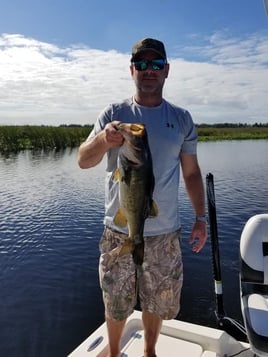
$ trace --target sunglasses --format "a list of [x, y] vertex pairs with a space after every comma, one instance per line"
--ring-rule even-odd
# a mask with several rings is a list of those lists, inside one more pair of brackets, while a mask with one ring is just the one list
[[149, 65], [151, 65], [152, 70], [155, 71], [163, 70], [166, 64], [167, 63], [165, 59], [155, 59], [151, 60], [142, 60], [133, 62], [133, 64], [136, 70], [139, 71], [144, 71], [148, 69]]

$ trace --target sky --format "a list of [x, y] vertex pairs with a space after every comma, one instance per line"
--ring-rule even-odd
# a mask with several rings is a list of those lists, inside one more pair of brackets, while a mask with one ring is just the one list
[[131, 49], [134, 43], [145, 37], [154, 37], [164, 42], [170, 66], [170, 72], [164, 87], [164, 97], [173, 103], [190, 111], [196, 124], [234, 123], [268, 123], [268, 19], [263, 0], [133, 0], [0, 0], [0, 125], [32, 125], [93, 124], [101, 111], [108, 105], [132, 96], [136, 92], [129, 70]]

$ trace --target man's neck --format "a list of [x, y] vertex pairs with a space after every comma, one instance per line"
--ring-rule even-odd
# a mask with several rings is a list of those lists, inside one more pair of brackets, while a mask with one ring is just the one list
[[140, 105], [147, 107], [154, 107], [158, 106], [162, 103], [163, 99], [162, 96], [157, 96], [147, 95], [149, 96], [144, 95], [140, 96], [140, 95], [136, 93], [134, 96], [135, 101]]

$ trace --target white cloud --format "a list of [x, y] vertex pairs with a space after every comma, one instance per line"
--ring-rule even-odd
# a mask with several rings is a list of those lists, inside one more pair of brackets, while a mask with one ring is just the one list
[[[61, 47], [19, 35], [3, 34], [0, 38], [0, 124], [39, 124], [54, 125], [76, 123], [80, 124], [93, 123], [99, 112], [109, 103], [123, 99], [133, 94], [134, 88], [129, 71], [129, 54], [120, 53], [114, 50], [103, 51], [80, 45]], [[268, 37], [253, 35], [245, 39], [233, 38], [217, 33], [207, 39], [202, 39], [201, 45], [180, 49], [185, 58], [170, 58], [171, 69], [164, 92], [167, 99], [190, 110], [196, 122], [200, 123], [231, 122], [268, 122], [266, 106], [268, 69], [267, 63], [268, 53]], [[190, 52], [192, 60], [188, 59]]]

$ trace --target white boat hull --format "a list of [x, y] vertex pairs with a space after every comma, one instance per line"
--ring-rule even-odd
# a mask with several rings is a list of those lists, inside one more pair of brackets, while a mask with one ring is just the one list
[[[252, 357], [255, 355], [250, 351], [250, 346], [246, 343], [238, 341], [223, 331], [216, 329], [189, 323], [176, 320], [164, 321], [156, 348], [157, 357], [177, 357], [181, 356], [188, 357], [227, 357], [245, 351], [238, 355], [241, 357]], [[141, 317], [141, 312], [135, 311], [129, 318], [126, 324], [122, 338], [121, 353], [121, 357], [140, 357], [144, 355], [143, 350], [144, 336]], [[71, 357], [107, 357], [108, 340], [105, 323], [103, 324], [68, 356]]]

